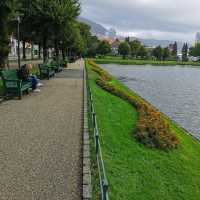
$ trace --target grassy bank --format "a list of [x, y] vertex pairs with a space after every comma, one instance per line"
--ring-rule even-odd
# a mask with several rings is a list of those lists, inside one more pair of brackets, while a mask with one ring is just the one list
[[[171, 127], [178, 137], [181, 143], [178, 149], [168, 152], [148, 148], [141, 144], [134, 138], [133, 131], [138, 118], [136, 109], [124, 101], [119, 98], [114, 96], [98, 87], [95, 82], [98, 75], [88, 67], [89, 83], [93, 94], [97, 116], [101, 137], [101, 142], [103, 151], [103, 155], [110, 186], [110, 195], [111, 199], [142, 200], [155, 200], [159, 199], [166, 200], [181, 200], [186, 199], [195, 200], [199, 198], [200, 192], [200, 144], [196, 141], [174, 123], [170, 123]], [[130, 92], [127, 88], [116, 80], [113, 78], [112, 83]]]
[[114, 64], [131, 65], [145, 65], [149, 64], [152, 65], [159, 65], [163, 66], [170, 65], [172, 66], [177, 65], [185, 65], [200, 66], [200, 62], [193, 62], [191, 61], [187, 62], [175, 61], [164, 61], [148, 60], [144, 60], [126, 59], [121, 59], [123, 58], [118, 56], [116, 57], [109, 56], [107, 57], [94, 59], [95, 62], [101, 64]]

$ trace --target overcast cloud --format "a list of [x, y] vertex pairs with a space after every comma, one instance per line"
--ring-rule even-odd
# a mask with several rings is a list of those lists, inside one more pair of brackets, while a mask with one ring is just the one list
[[200, 0], [81, 0], [82, 4], [82, 16], [100, 24], [104, 25], [108, 28], [112, 27], [116, 29], [119, 34], [135, 36], [143, 38], [168, 39], [187, 41], [194, 41], [196, 32], [200, 31]]

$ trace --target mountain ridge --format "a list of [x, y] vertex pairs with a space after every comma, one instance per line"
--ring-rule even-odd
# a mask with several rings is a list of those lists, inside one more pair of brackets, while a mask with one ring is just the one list
[[[93, 35], [105, 37], [109, 35], [108, 34], [109, 30], [107, 29], [102, 25], [94, 22], [83, 17], [78, 17], [78, 21], [79, 21], [83, 22], [87, 24], [91, 27], [91, 31]], [[175, 42], [175, 41], [170, 40], [166, 39], [164, 40], [156, 39], [152, 39], [136, 38], [137, 39], [141, 42], [146, 46], [152, 46], [150, 47], [159, 46], [166, 47]], [[183, 45], [183, 42], [181, 41], [177, 41], [177, 43], [179, 51], [180, 51]], [[116, 36], [116, 38], [124, 39], [126, 37], [120, 36]], [[130, 37], [132, 39], [136, 37]], [[190, 44], [189, 45], [190, 47]]]

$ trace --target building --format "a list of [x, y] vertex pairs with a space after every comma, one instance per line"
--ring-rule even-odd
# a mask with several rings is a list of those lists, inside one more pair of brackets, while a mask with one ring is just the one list
[[197, 32], [196, 34], [195, 43], [200, 43], [200, 32]]
[[13, 36], [11, 36], [10, 41], [10, 50], [9, 57], [12, 58], [16, 58], [17, 56], [17, 44], [18, 46], [17, 41]]
[[111, 49], [113, 54], [117, 55], [118, 53], [119, 46], [121, 42], [117, 39], [111, 43]]
[[[10, 47], [9, 60], [16, 60], [18, 56], [18, 42], [12, 35], [10, 38]], [[38, 53], [39, 49], [38, 45], [33, 45], [29, 43], [28, 44], [26, 41], [25, 46], [26, 57], [30, 59], [31, 57], [32, 59], [32, 50], [33, 52], [33, 58], [38, 57]], [[22, 42], [20, 42], [20, 53], [22, 59], [23, 46]]]
[[107, 36], [113, 38], [115, 38], [117, 34], [116, 30], [114, 28], [110, 28], [107, 33]]

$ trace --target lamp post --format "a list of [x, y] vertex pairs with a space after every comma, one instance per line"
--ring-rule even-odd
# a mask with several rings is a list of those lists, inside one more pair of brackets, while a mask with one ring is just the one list
[[20, 16], [18, 16], [17, 19], [17, 33], [18, 45], [17, 50], [18, 48], [18, 68], [20, 69], [21, 64], [20, 51]]

